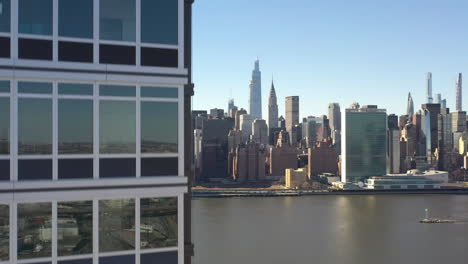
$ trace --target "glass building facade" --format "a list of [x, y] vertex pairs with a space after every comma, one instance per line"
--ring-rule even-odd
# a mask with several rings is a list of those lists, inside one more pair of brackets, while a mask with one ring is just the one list
[[387, 116], [385, 110], [374, 108], [362, 108], [358, 109], [347, 109], [343, 112], [342, 137], [342, 182], [352, 182], [356, 183], [362, 181], [371, 176], [378, 176], [386, 174], [386, 166], [387, 162], [386, 158], [387, 148]]
[[0, 264], [9, 263], [93, 264], [136, 263], [190, 263], [184, 256], [185, 244], [185, 201], [188, 183], [185, 154], [184, 123], [187, 85], [191, 83], [190, 66], [190, 41], [186, 41], [191, 29], [184, 27], [187, 18], [191, 19], [190, 4], [179, 0], [0, 0], [0, 117], [0, 232]]

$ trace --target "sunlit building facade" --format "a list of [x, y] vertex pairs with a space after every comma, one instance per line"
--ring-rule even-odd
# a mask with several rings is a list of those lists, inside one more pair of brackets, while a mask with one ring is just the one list
[[190, 26], [190, 4], [182, 0], [153, 1], [149, 0], [0, 0], [0, 263], [49, 263], [53, 264], [124, 263], [188, 263], [183, 252], [187, 248], [184, 209], [188, 182], [185, 155], [187, 144], [184, 126], [190, 126], [190, 118], [185, 106], [186, 96], [191, 97], [190, 49]]

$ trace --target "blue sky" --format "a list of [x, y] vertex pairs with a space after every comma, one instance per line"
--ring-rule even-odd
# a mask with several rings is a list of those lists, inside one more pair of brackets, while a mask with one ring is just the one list
[[[255, 58], [259, 56], [262, 79], [263, 118], [266, 118], [267, 98], [273, 74], [278, 100], [280, 115], [284, 115], [284, 97], [292, 95], [300, 95], [300, 116], [327, 114], [328, 102], [339, 102], [343, 109], [356, 101], [362, 105], [375, 104], [387, 109], [388, 113], [405, 114], [408, 91], [412, 94], [416, 111], [425, 100], [425, 72], [433, 72], [433, 94], [442, 93], [452, 111], [455, 106], [455, 82], [457, 73], [462, 72], [468, 83], [468, 1], [464, 0], [301, 0], [196, 0], [193, 9], [193, 69], [195, 88], [194, 109], [227, 108], [228, 99], [232, 96], [238, 106], [248, 109], [249, 81]], [[468, 98], [464, 98], [463, 105], [466, 111], [468, 104]]]

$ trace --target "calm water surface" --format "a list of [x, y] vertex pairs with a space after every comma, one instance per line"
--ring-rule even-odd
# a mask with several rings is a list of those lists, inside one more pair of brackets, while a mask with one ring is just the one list
[[322, 196], [255, 198], [198, 199], [193, 200], [193, 234], [195, 246], [194, 264], [231, 264], [249, 263], [258, 264], [317, 263], [384, 264], [407, 263], [436, 264], [468, 263], [468, 223], [446, 224], [421, 224], [417, 221], [424, 216], [424, 208], [429, 208], [430, 216], [468, 220], [468, 196], [450, 195], [374, 195], [344, 196], [327, 195]]

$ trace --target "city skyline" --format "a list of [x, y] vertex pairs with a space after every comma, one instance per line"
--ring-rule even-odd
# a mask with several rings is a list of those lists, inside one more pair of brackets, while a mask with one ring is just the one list
[[[464, 48], [468, 43], [468, 38], [455, 33], [463, 30], [464, 19], [461, 10], [466, 3], [458, 1], [446, 1], [442, 4], [432, 0], [427, 4], [430, 8], [422, 8], [419, 4], [402, 1], [379, 3], [368, 2], [354, 7], [352, 3], [340, 2], [335, 4], [325, 3], [295, 3], [288, 6], [288, 20], [281, 22], [274, 18], [282, 15], [283, 5], [275, 0], [266, 14], [262, 14], [263, 3], [249, 3], [249, 10], [245, 10], [246, 0], [229, 3], [199, 3], [195, 6], [194, 27], [194, 46], [198, 51], [194, 56], [194, 72], [197, 89], [194, 99], [194, 109], [220, 107], [226, 104], [230, 90], [238, 106], [248, 110], [248, 88], [252, 63], [258, 55], [262, 65], [263, 83], [269, 83], [270, 77], [274, 73], [280, 115], [284, 115], [284, 100], [286, 96], [301, 95], [301, 101], [310, 103], [301, 105], [301, 116], [313, 115], [317, 116], [326, 113], [328, 104], [336, 101], [345, 108], [355, 101], [365, 104], [376, 104], [387, 109], [389, 113], [404, 114], [406, 106], [406, 95], [411, 92], [416, 109], [425, 102], [425, 72], [433, 72], [433, 94], [441, 93], [451, 110], [455, 110], [455, 92], [454, 85], [458, 72], [466, 72], [466, 66], [461, 59], [467, 52]], [[232, 32], [214, 40], [215, 45], [208, 48], [207, 41], [211, 42], [220, 29]], [[219, 59], [218, 53], [226, 54], [224, 60], [229, 61], [221, 67], [212, 68]], [[242, 10], [244, 19], [235, 25], [230, 25], [234, 17]], [[261, 101], [266, 102], [269, 90], [263, 88]], [[365, 16], [349, 15], [349, 10], [357, 11]], [[352, 25], [346, 24], [349, 19], [357, 20]], [[213, 19], [217, 21], [216, 26], [208, 26]], [[262, 112], [267, 113], [267, 105], [263, 103]], [[314, 13], [306, 16], [305, 11]], [[322, 28], [314, 25], [324, 25], [328, 25]], [[304, 50], [301, 46], [311, 47]], [[239, 39], [248, 39], [245, 43]], [[463, 109], [468, 108], [465, 102]]]

